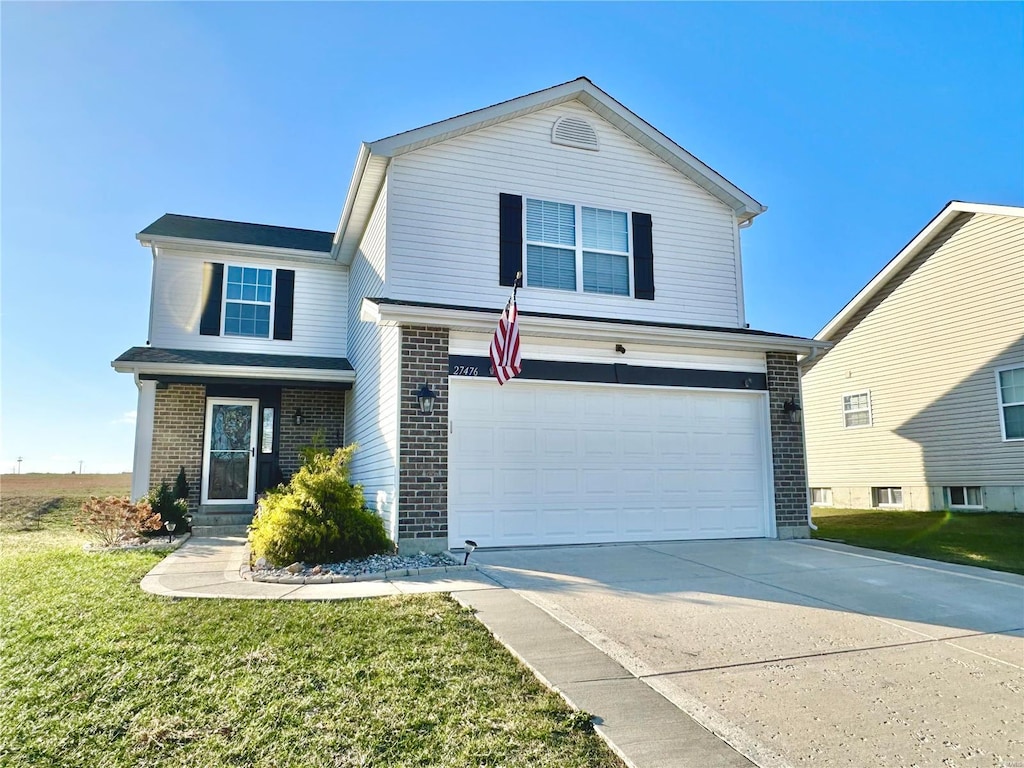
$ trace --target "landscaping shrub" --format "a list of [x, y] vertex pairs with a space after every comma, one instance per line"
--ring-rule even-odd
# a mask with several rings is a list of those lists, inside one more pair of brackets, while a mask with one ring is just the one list
[[163, 522], [158, 514], [154, 512], [147, 500], [143, 499], [133, 504], [127, 496], [122, 498], [113, 496], [102, 499], [92, 495], [83, 505], [74, 519], [76, 529], [88, 535], [100, 546], [110, 547], [130, 538], [137, 537], [149, 532], [160, 530]]
[[271, 490], [260, 500], [249, 534], [253, 558], [265, 557], [271, 565], [282, 566], [298, 561], [310, 563], [333, 562], [391, 551], [393, 547], [380, 518], [372, 511], [365, 508], [362, 487], [349, 482], [348, 462], [356, 449], [355, 445], [337, 449], [331, 454], [313, 450], [305, 454], [306, 462], [288, 483]]
[[175, 526], [175, 530], [179, 532], [185, 531], [186, 527], [185, 515], [189, 512], [187, 499], [180, 498], [168, 487], [167, 483], [161, 483], [157, 490], [151, 493], [147, 498], [152, 510], [159, 515], [163, 523], [172, 522]]

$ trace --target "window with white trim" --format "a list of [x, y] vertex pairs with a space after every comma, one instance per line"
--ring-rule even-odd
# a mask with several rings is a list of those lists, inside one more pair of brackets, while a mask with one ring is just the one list
[[811, 504], [817, 506], [832, 506], [832, 488], [811, 488]]
[[1017, 440], [1024, 440], [1024, 367], [997, 369], [997, 388], [1002, 434], [1004, 441]]
[[229, 265], [227, 269], [227, 276], [225, 288], [224, 335], [263, 338], [270, 338], [272, 300], [273, 270]]
[[874, 507], [902, 507], [903, 501], [902, 488], [898, 487], [872, 487], [872, 502]]
[[842, 395], [844, 426], [847, 428], [871, 426], [871, 403], [869, 391]]
[[625, 296], [631, 296], [631, 253], [629, 216], [626, 212], [527, 198], [526, 203], [526, 277], [526, 286]]
[[981, 487], [977, 486], [951, 486], [944, 489], [946, 498], [946, 502], [950, 508], [983, 508]]

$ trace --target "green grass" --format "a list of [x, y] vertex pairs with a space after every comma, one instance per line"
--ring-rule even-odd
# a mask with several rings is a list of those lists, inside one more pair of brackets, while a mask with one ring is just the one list
[[813, 519], [818, 528], [813, 538], [843, 541], [848, 544], [937, 560], [1024, 574], [1024, 514], [986, 513], [925, 512], [902, 510], [865, 510], [831, 509], [814, 507]]
[[588, 724], [516, 662], [470, 614], [447, 596], [433, 595], [321, 603], [167, 599], [142, 593], [140, 579], [162, 556], [151, 552], [85, 555], [80, 537], [68, 526], [69, 511], [45, 515], [38, 530], [5, 532], [0, 537], [0, 759], [3, 766], [187, 766], [191, 768], [210, 766], [622, 766]]

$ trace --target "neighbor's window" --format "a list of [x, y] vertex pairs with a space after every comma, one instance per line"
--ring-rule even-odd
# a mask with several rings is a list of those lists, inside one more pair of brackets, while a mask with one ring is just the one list
[[262, 413], [262, 426], [261, 453], [273, 453], [274, 429], [274, 408], [270, 407], [264, 407]]
[[997, 380], [998, 400], [1001, 413], [1001, 424], [1004, 440], [1024, 440], [1024, 367], [997, 370]]
[[873, 505], [877, 507], [889, 507], [902, 506], [903, 502], [902, 492], [902, 488], [896, 487], [872, 487], [872, 497]]
[[225, 299], [224, 335], [269, 338], [273, 274], [273, 270], [228, 265]]
[[832, 488], [811, 488], [811, 499], [812, 505], [827, 506], [832, 506]]
[[[630, 296], [630, 242], [628, 216], [625, 212], [540, 200], [526, 199], [526, 285], [572, 291], [579, 291]], [[582, 287], [577, 276], [582, 274]]]
[[847, 428], [871, 425], [871, 414], [870, 391], [843, 395], [843, 408], [844, 424]]
[[945, 488], [946, 498], [947, 504], [952, 508], [956, 507], [969, 508], [983, 508], [981, 488], [977, 486], [953, 486]]

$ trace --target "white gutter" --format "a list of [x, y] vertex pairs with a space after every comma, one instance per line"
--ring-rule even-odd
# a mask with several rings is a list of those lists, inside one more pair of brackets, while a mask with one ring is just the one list
[[226, 365], [157, 363], [133, 361], [115, 361], [110, 364], [118, 373], [131, 373], [136, 375], [195, 376], [253, 379], [278, 379], [308, 382], [339, 383], [353, 383], [356, 378], [355, 371], [343, 370], [296, 368], [272, 368], [264, 366], [248, 366]]
[[[519, 329], [524, 335], [558, 338], [606, 340], [610, 337], [628, 338], [637, 343], [669, 343], [708, 348], [758, 352], [773, 351], [792, 352], [799, 355], [810, 355], [816, 350], [831, 347], [830, 343], [806, 339], [756, 335], [708, 329], [687, 329], [668, 326], [647, 326], [600, 319], [571, 319], [536, 317], [519, 314]], [[429, 324], [465, 331], [494, 332], [501, 311], [483, 312], [455, 308], [427, 307], [379, 303], [363, 298], [359, 319], [385, 326]]]
[[140, 234], [135, 235], [141, 245], [154, 249], [154, 256], [158, 247], [164, 247], [187, 251], [195, 251], [207, 254], [218, 254], [235, 255], [240, 253], [257, 257], [281, 259], [306, 263], [329, 264], [330, 252], [287, 248], [220, 241], [215, 241], [159, 235], [153, 236]]

